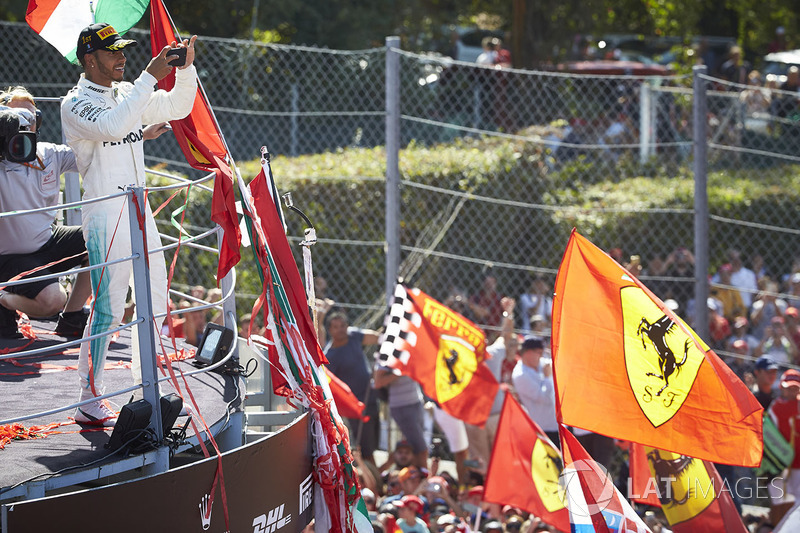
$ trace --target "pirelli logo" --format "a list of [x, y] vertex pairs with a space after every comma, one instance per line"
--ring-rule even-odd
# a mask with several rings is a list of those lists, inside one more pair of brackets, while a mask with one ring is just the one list
[[97, 32], [98, 37], [103, 40], [117, 33], [115, 29], [111, 26], [108, 26], [104, 28]]

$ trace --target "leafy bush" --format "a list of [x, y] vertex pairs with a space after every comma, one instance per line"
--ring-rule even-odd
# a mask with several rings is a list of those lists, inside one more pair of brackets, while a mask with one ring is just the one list
[[[615, 165], [581, 160], [559, 167], [546, 164], [546, 152], [535, 143], [493, 138], [462, 138], [451, 143], [430, 147], [412, 143], [400, 153], [401, 189], [401, 241], [404, 247], [425, 246], [444, 213], [452, 213], [453, 196], [418, 187], [422, 185], [465, 193], [465, 203], [438, 251], [475, 258], [474, 263], [430, 257], [411, 281], [442, 297], [451, 284], [479, 278], [482, 261], [524, 265], [552, 271], [557, 270], [569, 230], [574, 226], [604, 249], [620, 245], [645, 257], [664, 255], [678, 246], [692, 246], [694, 230], [694, 182], [690, 162], [670, 166], [655, 160], [641, 167], [632, 157], [622, 156]], [[333, 152], [295, 157], [276, 157], [272, 166], [280, 191], [293, 191], [294, 202], [314, 222], [320, 242], [313, 250], [315, 273], [334, 281], [338, 301], [365, 304], [379, 302], [384, 290], [384, 256], [381, 247], [341, 246], [341, 241], [383, 241], [385, 228], [385, 156], [383, 148], [345, 148]], [[786, 272], [792, 256], [771, 225], [785, 227], [800, 217], [800, 176], [792, 165], [776, 165], [755, 169], [741, 165], [709, 174], [710, 237], [712, 269], [722, 262], [727, 247], [746, 243], [764, 255], [773, 272]], [[256, 294], [261, 289], [250, 252], [244, 249], [236, 286], [241, 293]], [[299, 262], [299, 238], [304, 234], [301, 218], [287, 214], [288, 232]], [[524, 287], [527, 272], [505, 269], [505, 286]], [[247, 181], [261, 169], [259, 160], [240, 165]], [[760, 227], [717, 222], [727, 218], [764, 224]], [[496, 202], [473, 200], [476, 196], [500, 199]], [[208, 201], [199, 193], [191, 202]], [[239, 304], [249, 306], [253, 301], [243, 298]]]

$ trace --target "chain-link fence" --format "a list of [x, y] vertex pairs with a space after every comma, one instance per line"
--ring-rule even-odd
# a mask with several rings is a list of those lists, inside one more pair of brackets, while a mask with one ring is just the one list
[[[255, 160], [263, 143], [275, 154], [274, 168], [281, 190], [294, 190], [294, 201], [316, 225], [319, 242], [313, 249], [315, 273], [328, 280], [328, 295], [349, 310], [352, 323], [377, 327], [384, 316], [386, 280], [386, 212], [393, 209], [398, 216], [401, 277], [444, 301], [478, 294], [490, 268], [501, 293], [518, 298], [533, 290], [539, 277], [551, 288], [570, 229], [574, 227], [636, 271], [657, 294], [674, 299], [684, 314], [691, 309], [696, 279], [693, 259], [698, 220], [708, 225], [708, 246], [702, 249], [700, 265], [711, 275], [733, 259], [729, 250], [739, 250], [745, 266], [780, 283], [768, 288], [793, 304], [791, 274], [800, 268], [796, 224], [798, 219], [797, 154], [800, 126], [796, 94], [763, 85], [741, 86], [701, 77], [708, 87], [702, 121], [707, 131], [707, 154], [698, 165], [693, 153], [697, 116], [692, 77], [647, 77], [624, 74], [586, 76], [566, 71], [538, 72], [487, 67], [389, 48], [347, 52], [202, 37], [198, 42], [198, 71], [234, 157], [239, 161]], [[37, 95], [64, 95], [80, 73], [24, 25], [1, 23], [3, 45], [17, 52], [0, 64], [0, 84], [23, 83]], [[192, 176], [172, 139], [147, 144], [148, 161], [173, 166]], [[386, 147], [386, 84], [399, 88], [399, 145]], [[240, 310], [249, 308], [256, 291], [253, 262], [245, 250], [239, 272]], [[128, 53], [127, 79], [141, 71], [150, 56], [147, 32], [131, 31], [142, 44]], [[399, 149], [399, 203], [390, 206], [386, 194], [386, 159]], [[708, 207], [695, 203], [695, 170], [707, 168]], [[189, 265], [175, 281], [189, 285], [208, 282]], [[58, 138], [56, 111], [45, 109], [46, 138]], [[302, 234], [303, 220], [288, 214], [288, 233], [296, 243]], [[399, 72], [387, 73], [386, 58], [398, 54]], [[198, 201], [195, 225], [210, 224]], [[529, 324], [518, 314], [517, 328], [527, 331]], [[745, 300], [751, 300], [758, 287], [744, 289]]]

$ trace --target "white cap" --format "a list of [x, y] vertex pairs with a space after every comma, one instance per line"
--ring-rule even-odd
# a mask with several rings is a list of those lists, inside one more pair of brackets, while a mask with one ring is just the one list
[[12, 108], [5, 106], [0, 105], [0, 111], [11, 111], [18, 115], [20, 127], [29, 127], [35, 123], [35, 116], [29, 110], [20, 108]]

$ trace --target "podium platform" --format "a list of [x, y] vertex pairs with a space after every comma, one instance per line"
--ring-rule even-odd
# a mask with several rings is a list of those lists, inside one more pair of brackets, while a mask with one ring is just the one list
[[[60, 423], [46, 437], [32, 440], [11, 440], [0, 452], [0, 503], [20, 498], [41, 497], [47, 491], [85, 481], [102, 483], [103, 479], [137, 468], [146, 468], [150, 459], [147, 454], [125, 458], [119, 454], [103, 460], [110, 452], [105, 446], [112, 430], [76, 424], [72, 419], [74, 409], [20, 422], [25, 428]], [[35, 339], [0, 339], [0, 352], [4, 355], [21, 354], [12, 360], [0, 360], [0, 420], [6, 420], [75, 403], [79, 398], [79, 382], [77, 374], [78, 345], [66, 348], [57, 345], [68, 340], [53, 333], [55, 321], [33, 321], [30, 325]], [[215, 436], [229, 424], [231, 413], [239, 407], [245, 390], [242, 377], [207, 372], [185, 377], [203, 418]], [[104, 377], [107, 392], [132, 387], [130, 330], [124, 330], [110, 344]], [[186, 387], [179, 374], [197, 370], [188, 359], [172, 363], [182, 389]], [[117, 411], [133, 397], [141, 399], [141, 391], [129, 393], [109, 399]], [[191, 451], [198, 443], [190, 423], [187, 429], [187, 442], [178, 451]], [[164, 381], [159, 384], [161, 395], [176, 391], [171, 382]], [[179, 344], [177, 352], [192, 355], [193, 346]], [[25, 356], [24, 352], [52, 347], [43, 355]], [[187, 422], [187, 417], [179, 417], [174, 427], [181, 427]], [[173, 346], [165, 340], [166, 353], [175, 354]], [[203, 432], [203, 423], [195, 416], [196, 427]], [[241, 412], [232, 414], [241, 418]], [[187, 404], [192, 405], [185, 393]]]

